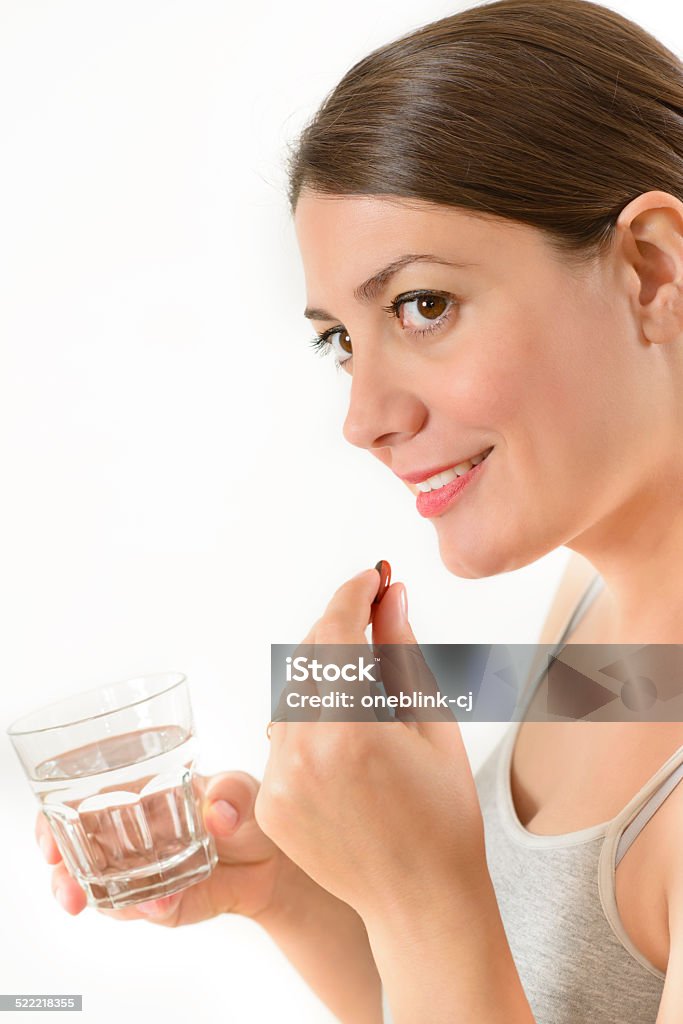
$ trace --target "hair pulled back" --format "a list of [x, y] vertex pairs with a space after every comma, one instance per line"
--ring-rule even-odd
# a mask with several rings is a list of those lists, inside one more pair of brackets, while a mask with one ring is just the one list
[[420, 200], [519, 221], [544, 231], [554, 250], [581, 263], [602, 253], [610, 244], [619, 210], [640, 193], [657, 188], [683, 199], [683, 66], [679, 58], [649, 33], [620, 14], [587, 0], [497, 0], [474, 6], [416, 29], [377, 49], [350, 68], [305, 127], [287, 155], [288, 199], [293, 213], [303, 187], [325, 195], [370, 195]]

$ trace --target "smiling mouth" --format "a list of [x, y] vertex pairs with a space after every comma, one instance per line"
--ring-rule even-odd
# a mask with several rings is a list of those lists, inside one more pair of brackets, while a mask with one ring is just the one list
[[462, 462], [416, 484], [409, 484], [411, 492], [415, 495], [437, 491], [470, 472], [474, 467], [486, 460], [493, 450], [493, 445], [490, 448]]
[[454, 503], [459, 501], [462, 493], [469, 490], [469, 486], [475, 486], [474, 481], [478, 480], [483, 470], [483, 465], [493, 448], [474, 464], [469, 459], [467, 464], [470, 468], [459, 474], [454, 475], [452, 479], [435, 488], [424, 491], [417, 491], [416, 502], [416, 510], [422, 517], [432, 519], [444, 515]]

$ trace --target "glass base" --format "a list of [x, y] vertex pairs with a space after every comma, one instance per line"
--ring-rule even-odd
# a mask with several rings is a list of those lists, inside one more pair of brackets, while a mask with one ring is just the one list
[[89, 906], [106, 909], [119, 909], [139, 903], [171, 895], [203, 880], [211, 874], [218, 860], [218, 856], [213, 839], [209, 837], [163, 865], [156, 861], [152, 864], [121, 875], [113, 875], [96, 879], [79, 877], [78, 881], [86, 893]]

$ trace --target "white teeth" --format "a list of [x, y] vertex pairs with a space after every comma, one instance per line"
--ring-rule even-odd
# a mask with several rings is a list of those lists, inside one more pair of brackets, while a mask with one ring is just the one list
[[416, 484], [418, 491], [425, 493], [429, 491], [438, 489], [451, 482], [456, 478], [463, 475], [481, 462], [482, 462], [491, 449], [489, 450], [431, 477], [426, 480]]

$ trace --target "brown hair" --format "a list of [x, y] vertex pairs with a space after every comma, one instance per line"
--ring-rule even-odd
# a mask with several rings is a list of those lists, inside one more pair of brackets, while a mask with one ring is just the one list
[[480, 4], [425, 25], [373, 51], [348, 70], [291, 147], [287, 159], [289, 204], [293, 213], [303, 187], [327, 195], [374, 195], [417, 199], [515, 220], [541, 229], [556, 252], [582, 263], [609, 248], [619, 210], [640, 193], [658, 188], [683, 200], [683, 66], [679, 58], [641, 27], [609, 9], [585, 0], [497, 0]]

